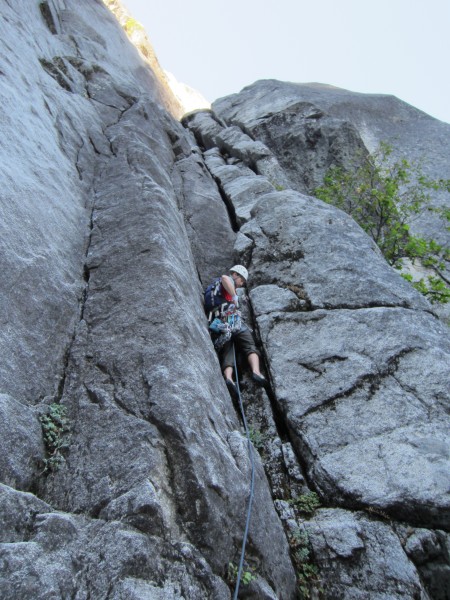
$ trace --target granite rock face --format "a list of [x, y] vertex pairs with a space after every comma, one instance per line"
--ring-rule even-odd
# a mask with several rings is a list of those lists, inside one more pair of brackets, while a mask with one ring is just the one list
[[[422, 172], [432, 179], [450, 179], [450, 124], [444, 123], [401, 101], [393, 96], [357, 93], [327, 85], [314, 83], [300, 84], [263, 79], [247, 87], [239, 93], [216, 101], [213, 106], [217, 119], [231, 128], [238, 126], [255, 141], [262, 142], [271, 150], [289, 179], [289, 185], [283, 187], [292, 188], [302, 193], [313, 194], [317, 186], [321, 185], [325, 174], [331, 166], [349, 167], [357, 155], [375, 152], [383, 141], [392, 147], [392, 159], [406, 159], [414, 164], [420, 164]], [[450, 234], [446, 222], [433, 211], [426, 211], [410, 223], [411, 231], [418, 236], [433, 239], [443, 246], [450, 246]], [[428, 191], [434, 206], [449, 208], [450, 195], [443, 191]], [[436, 308], [437, 315], [450, 324], [450, 309], [447, 305]], [[419, 264], [410, 265], [410, 273], [420, 279], [425, 274]], [[446, 281], [450, 280], [450, 269], [447, 261], [441, 269]], [[434, 275], [434, 271], [428, 271], [427, 275]], [[256, 173], [265, 174], [257, 168]]]
[[[202, 287], [238, 260], [250, 267], [250, 295], [241, 299], [242, 311], [255, 330], [270, 386], [257, 389], [242, 363], [240, 380], [255, 456], [253, 508], [245, 555], [249, 584], [240, 586], [239, 598], [290, 600], [323, 588], [323, 598], [446, 598], [449, 576], [449, 333], [430, 305], [385, 263], [377, 248], [348, 216], [305, 194], [329, 162], [347, 160], [378, 131], [362, 108], [356, 121], [345, 124], [332, 103], [316, 108], [312, 98], [301, 101], [281, 83], [261, 83], [217, 103], [217, 112], [201, 111], [175, 121], [179, 105], [128, 41], [114, 17], [98, 0], [25, 2], [3, 3], [1, 26], [0, 92], [2, 111], [1, 267], [0, 400], [2, 451], [0, 462], [0, 597], [7, 599], [81, 598], [106, 599], [229, 599], [234, 591], [232, 572], [239, 560], [251, 480], [250, 454], [238, 408], [224, 385], [202, 307]], [[282, 140], [289, 126], [295, 139], [305, 120], [311, 124], [305, 146], [310, 156], [296, 171], [291, 147], [285, 162], [274, 139]], [[323, 508], [305, 512], [302, 506], [315, 493]], [[64, 411], [64, 420], [43, 420], [53, 405]], [[382, 102], [377, 123], [384, 124]]]
[[[278, 93], [269, 94], [267, 83], [263, 82], [213, 104], [219, 115], [201, 112], [184, 119], [205, 151], [205, 161], [221, 187], [230, 206], [235, 207], [239, 229], [235, 245], [236, 257], [250, 269], [250, 298], [271, 382], [271, 395], [277, 417], [302, 466], [297, 482], [288, 481], [292, 496], [305, 493], [304, 484], [319, 495], [325, 505], [363, 511], [380, 522], [374, 525], [354, 513], [326, 512], [331, 528], [347, 536], [354, 527], [349, 522], [338, 524], [342, 514], [358, 521], [358, 543], [342, 573], [336, 567], [340, 559], [324, 550], [321, 527], [300, 520], [300, 528], [306, 528], [312, 551], [320, 567], [327, 597], [358, 597], [370, 592], [375, 597], [445, 597], [449, 565], [448, 555], [427, 553], [425, 570], [411, 553], [405, 553], [405, 537], [399, 536], [397, 522], [425, 531], [431, 537], [449, 529], [449, 447], [448, 443], [450, 374], [448, 368], [450, 348], [448, 327], [436, 318], [432, 306], [391, 268], [368, 236], [346, 214], [298, 191], [302, 172], [291, 160], [288, 167], [267, 136], [259, 136], [263, 122], [271, 132], [269, 110], [278, 115], [283, 106], [298, 108], [287, 92], [290, 84], [273, 83]], [[288, 174], [291, 190], [279, 186], [255, 199], [250, 192], [246, 195], [229, 185], [232, 175], [260, 181], [262, 174], [257, 165], [257, 144], [262, 140], [273, 153], [269, 158]], [[281, 481], [271, 472], [277, 454], [265, 443], [266, 465], [279, 512], [289, 531], [297, 517], [286, 506]], [[255, 154], [242, 157], [236, 127], [241, 126], [243, 138], [254, 137]], [[363, 144], [354, 124], [352, 138], [338, 143], [349, 156]], [[435, 588], [425, 588], [420, 577], [429, 572], [440, 573]], [[288, 149], [292, 131], [281, 118], [279, 132]], [[313, 154], [320, 168], [317, 177], [327, 165], [319, 150]], [[222, 139], [234, 139], [237, 150], [223, 148]], [[391, 590], [386, 592], [383, 576], [388, 570]], [[258, 411], [254, 420], [263, 424], [265, 419]], [[220, 128], [233, 130], [233, 137], [220, 132]], [[387, 544], [393, 556], [379, 549]], [[391, 564], [397, 564], [396, 573], [389, 571]], [[325, 115], [314, 113], [315, 120]]]
[[0, 522], [8, 527], [2, 527], [0, 547], [2, 574], [0, 585], [1, 597], [6, 599], [29, 598], [106, 598], [194, 598], [199, 600], [206, 597], [229, 598], [229, 591], [224, 582], [212, 572], [207, 562], [193, 546], [186, 542], [169, 542], [116, 520], [110, 522], [57, 511], [31, 494], [19, 492], [1, 485], [0, 492]]
[[18, 489], [29, 489], [34, 481], [36, 470], [45, 458], [45, 451], [42, 436], [42, 431], [38, 416], [34, 409], [26, 404], [22, 404], [7, 394], [0, 394], [0, 434], [2, 442], [2, 452], [0, 456], [0, 471], [2, 475], [2, 482]]
[[[301, 192], [311, 193], [320, 184], [327, 169], [332, 165], [346, 165], [360, 150], [374, 152], [381, 142], [392, 144], [394, 157], [402, 157], [421, 162], [424, 173], [433, 178], [450, 179], [450, 124], [444, 123], [401, 101], [394, 96], [356, 93], [322, 84], [301, 84], [264, 80], [247, 87], [238, 94], [217, 100], [213, 105], [215, 113], [230, 126], [238, 125], [251, 137], [267, 145], [276, 157], [288, 176], [293, 188]], [[432, 213], [422, 215], [421, 219], [412, 224], [413, 230], [422, 235], [431, 235], [441, 243], [450, 243], [450, 235], [441, 222]], [[435, 205], [448, 206], [450, 200], [445, 192], [432, 193]]]
[[352, 599], [362, 598], [358, 580], [364, 580], [366, 597], [377, 599], [417, 598], [423, 600], [428, 599], [428, 595], [423, 590], [420, 578], [417, 572], [402, 549], [399, 538], [388, 525], [371, 520], [367, 515], [335, 509], [321, 509], [314, 518], [304, 524], [305, 530], [312, 541], [314, 552], [323, 575], [328, 597]]
[[[173, 101], [128, 41], [116, 20], [101, 2], [86, 0], [78, 3], [32, 2], [31, 15], [29, 2], [5, 4], [1, 20], [3, 52], [1, 66], [2, 138], [12, 143], [2, 157], [2, 292], [1, 373], [3, 448], [9, 455], [0, 461], [2, 488], [1, 594], [3, 598], [229, 598], [234, 585], [226, 579], [229, 562], [237, 563], [243, 536], [250, 481], [250, 461], [242, 428], [221, 376], [202, 307], [201, 281], [230, 266], [235, 238], [224, 203], [188, 132], [168, 113]], [[254, 509], [245, 558], [257, 565], [260, 585], [281, 598], [293, 598], [296, 583], [286, 536], [274, 507], [263, 467], [256, 459]], [[55, 402], [66, 409], [67, 428], [53, 424], [62, 464], [45, 467], [44, 441], [38, 415]], [[199, 236], [198, 211], [212, 224], [211, 240], [219, 233], [229, 248], [217, 265], [218, 253], [208, 253], [212, 242]]]

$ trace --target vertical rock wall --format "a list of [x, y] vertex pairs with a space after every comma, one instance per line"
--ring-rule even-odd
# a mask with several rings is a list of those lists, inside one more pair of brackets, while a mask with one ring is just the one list
[[[2, 166], [2, 282], [1, 379], [2, 448], [0, 493], [2, 598], [230, 598], [228, 564], [239, 560], [251, 474], [246, 442], [211, 345], [201, 301], [201, 282], [227, 267], [235, 237], [224, 203], [189, 134], [167, 113], [173, 102], [127, 40], [116, 21], [100, 1], [2, 2], [1, 28]], [[275, 510], [262, 466], [258, 459], [253, 517], [246, 553], [257, 571], [259, 587], [272, 597], [293, 598], [295, 577], [284, 532]], [[198, 233], [209, 221], [212, 240], [218, 231], [231, 248], [218, 262], [219, 250]], [[55, 406], [64, 409], [67, 422], [47, 420], [43, 431], [39, 418]], [[57, 436], [58, 453], [48, 445], [49, 430]]]
[[[258, 85], [216, 103], [218, 115], [204, 110], [184, 118], [204, 150], [207, 164], [236, 213], [239, 229], [235, 246], [236, 256], [249, 267], [252, 306], [272, 385], [269, 391], [276, 422], [268, 420], [265, 400], [250, 399], [251, 421], [261, 427], [260, 442], [276, 505], [290, 533], [305, 586], [322, 583], [325, 597], [447, 598], [450, 567], [448, 552], [449, 509], [448, 478], [449, 457], [448, 430], [450, 336], [447, 326], [436, 318], [430, 305], [386, 263], [375, 245], [347, 214], [281, 184], [280, 167], [269, 147], [255, 135], [269, 118], [265, 82], [260, 96]], [[278, 82], [279, 96], [272, 92], [273, 111], [290, 96]], [[292, 130], [280, 120], [279, 138], [290, 148]], [[321, 574], [305, 569], [308, 545]], [[311, 516], [315, 492], [324, 507]], [[290, 163], [289, 181], [297, 165]], [[317, 166], [324, 166], [318, 153]]]
[[[271, 386], [266, 391], [255, 388], [243, 367], [240, 380], [256, 453], [256, 490], [245, 560], [255, 579], [240, 590], [240, 597], [290, 599], [320, 592], [324, 598], [447, 598], [449, 580], [448, 411], [450, 342], [446, 326], [435, 317], [431, 306], [385, 263], [376, 247], [348, 216], [300, 192], [336, 157], [345, 162], [357, 146], [380, 135], [383, 109], [372, 105], [372, 121], [359, 109], [357, 124], [340, 126], [342, 103], [327, 116], [331, 99], [318, 107], [276, 82], [217, 102], [214, 110], [188, 116], [181, 125], [170, 116], [180, 108], [130, 44], [103, 3], [96, 0], [3, 1], [0, 22], [0, 95], [2, 102], [1, 280], [0, 456], [0, 594], [1, 598], [231, 598], [230, 563], [237, 565], [245, 521], [251, 468], [241, 422], [222, 380], [201, 305], [201, 287], [238, 260], [250, 267], [250, 303], [242, 307], [255, 327]], [[306, 130], [304, 164], [297, 169], [283, 135]], [[49, 411], [64, 409], [65, 418], [49, 420]], [[49, 433], [55, 434], [57, 450], [49, 444]], [[286, 163], [277, 152], [284, 145]]]

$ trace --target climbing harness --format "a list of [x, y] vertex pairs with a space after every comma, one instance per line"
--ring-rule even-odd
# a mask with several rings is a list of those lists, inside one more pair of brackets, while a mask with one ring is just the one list
[[243, 421], [247, 439], [247, 443], [251, 466], [251, 479], [248, 503], [247, 515], [241, 550], [240, 560], [238, 570], [236, 583], [233, 600], [237, 600], [244, 561], [245, 553], [245, 548], [247, 540], [252, 508], [252, 504], [254, 495], [255, 467], [254, 453], [244, 409], [240, 391], [238, 377], [237, 365], [235, 347], [233, 343], [233, 352], [235, 375], [237, 396], [239, 400], [239, 405]]
[[242, 324], [241, 313], [234, 304], [228, 304], [221, 307], [210, 316], [210, 318], [217, 314], [212, 321], [209, 326], [210, 330], [219, 335], [213, 342], [213, 344], [216, 350], [220, 349], [231, 339], [233, 334], [238, 332], [241, 330]]

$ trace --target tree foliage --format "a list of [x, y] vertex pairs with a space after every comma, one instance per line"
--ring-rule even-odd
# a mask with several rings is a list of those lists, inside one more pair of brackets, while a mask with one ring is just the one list
[[445, 303], [450, 301], [450, 281], [445, 277], [445, 272], [450, 266], [450, 249], [439, 244], [435, 240], [423, 238], [412, 234], [410, 228], [411, 224], [427, 211], [433, 211], [446, 221], [447, 230], [450, 219], [450, 209], [437, 208], [432, 205], [431, 192], [439, 190], [450, 192], [450, 180], [441, 179], [433, 180], [425, 176], [420, 163], [412, 163], [404, 158], [394, 160], [392, 156], [392, 146], [382, 142], [374, 154], [359, 155], [351, 169], [333, 167], [327, 172], [322, 186], [315, 190], [315, 195], [326, 202], [334, 205], [351, 215], [378, 245], [389, 264], [398, 269], [404, 268], [404, 258], [413, 262], [418, 261], [432, 273], [426, 278], [414, 282], [409, 274], [403, 274], [418, 290], [429, 297], [431, 301]]

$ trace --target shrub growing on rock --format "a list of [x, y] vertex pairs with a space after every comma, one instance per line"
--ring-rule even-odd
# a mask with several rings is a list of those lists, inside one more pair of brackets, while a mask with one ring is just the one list
[[417, 260], [431, 271], [431, 275], [414, 282], [412, 276], [406, 273], [404, 275], [416, 288], [433, 302], [446, 303], [450, 301], [450, 282], [445, 275], [445, 270], [450, 267], [450, 248], [442, 246], [432, 239], [427, 239], [414, 235], [410, 229], [411, 223], [427, 211], [437, 211], [446, 222], [450, 221], [450, 211], [432, 206], [431, 192], [442, 190], [450, 191], [450, 180], [433, 180], [425, 177], [420, 163], [412, 163], [404, 158], [392, 160], [392, 146], [382, 142], [374, 154], [359, 155], [351, 170], [334, 166], [328, 170], [322, 186], [315, 190], [315, 195], [320, 199], [341, 209], [350, 214], [378, 245], [389, 264], [401, 270], [404, 266], [404, 258], [413, 262]]

